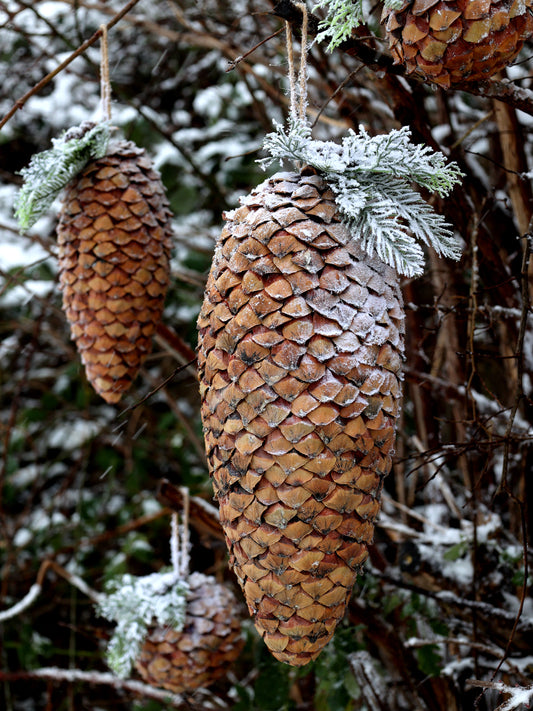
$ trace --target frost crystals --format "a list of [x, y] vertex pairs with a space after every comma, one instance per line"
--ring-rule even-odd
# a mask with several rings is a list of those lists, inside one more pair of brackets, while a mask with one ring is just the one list
[[370, 256], [377, 254], [381, 260], [406, 276], [418, 276], [423, 273], [424, 255], [416, 239], [434, 248], [438, 254], [455, 259], [460, 259], [461, 247], [443, 216], [435, 212], [410, 185], [414, 182], [444, 198], [460, 180], [462, 175], [456, 163], [446, 163], [445, 155], [425, 146], [410, 143], [410, 130], [406, 127], [372, 137], [361, 126], [358, 134], [350, 130], [340, 145], [330, 141], [312, 140], [310, 126], [300, 119], [289, 117], [288, 131], [275, 122], [275, 131], [266, 136], [264, 146], [271, 156], [258, 162], [265, 168], [275, 160], [291, 159], [313, 167], [321, 174], [335, 194], [335, 200], [343, 221], [352, 235]]
[[106, 594], [98, 601], [98, 613], [109, 620], [118, 623], [107, 649], [107, 662], [114, 673], [123, 678], [127, 677], [145, 639], [149, 626], [155, 623], [163, 627], [169, 626], [176, 631], [182, 631], [185, 619], [186, 597], [190, 587], [186, 581], [176, 579], [175, 572], [164, 573], [160, 572], [143, 577], [137, 577], [127, 574], [118, 579], [112, 581], [107, 585]]

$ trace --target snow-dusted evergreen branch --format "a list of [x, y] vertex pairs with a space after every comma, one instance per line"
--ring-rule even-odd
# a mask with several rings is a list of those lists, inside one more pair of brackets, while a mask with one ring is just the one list
[[106, 153], [110, 134], [110, 127], [108, 121], [96, 125], [90, 122], [84, 122], [78, 127], [70, 129], [59, 138], [53, 140], [53, 148], [32, 156], [29, 166], [21, 171], [24, 182], [15, 202], [15, 211], [21, 230], [26, 231], [45, 213], [59, 193], [74, 176], [81, 171], [89, 160], [103, 157]]
[[349, 131], [340, 144], [312, 139], [309, 124], [290, 116], [288, 130], [275, 123], [275, 131], [266, 137], [264, 145], [271, 157], [259, 161], [265, 168], [275, 160], [283, 161], [288, 159], [312, 166], [321, 174], [335, 194], [336, 202], [344, 222], [354, 238], [360, 241], [364, 249], [371, 255], [375, 253], [385, 262], [407, 276], [417, 276], [423, 272], [424, 264], [423, 252], [416, 239], [434, 248], [438, 254], [456, 259], [460, 258], [460, 245], [442, 216], [435, 212], [410, 185], [414, 182], [444, 198], [460, 180], [462, 174], [455, 163], [447, 163], [444, 155], [428, 147], [412, 144], [407, 126], [373, 138], [361, 127], [359, 132]]
[[[320, 0], [315, 5], [313, 9], [320, 7], [326, 8], [327, 16], [319, 25], [320, 32], [316, 39], [319, 41], [329, 39], [327, 50], [330, 52], [350, 37], [354, 29], [358, 27], [364, 20], [363, 0]], [[385, 0], [384, 5], [390, 8], [397, 9], [401, 8], [402, 0]]]
[[186, 598], [189, 588], [185, 580], [177, 580], [174, 571], [156, 573], [142, 577], [137, 577], [127, 574], [109, 583], [106, 589], [106, 595], [102, 596], [97, 605], [98, 612], [109, 620], [118, 623], [107, 650], [107, 660], [110, 667], [118, 676], [124, 678], [128, 676], [134, 661], [137, 657], [150, 625], [157, 624], [181, 631], [185, 620]]

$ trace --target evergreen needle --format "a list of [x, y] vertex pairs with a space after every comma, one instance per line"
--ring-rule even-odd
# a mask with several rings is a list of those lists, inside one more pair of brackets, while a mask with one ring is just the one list
[[[329, 43], [327, 47], [327, 51], [331, 52], [350, 37], [355, 29], [365, 20], [363, 6], [363, 0], [320, 0], [316, 4], [313, 9], [320, 8], [325, 8], [327, 13], [326, 18], [320, 23], [319, 27], [320, 33], [316, 36], [319, 42], [329, 38]], [[385, 0], [384, 4], [386, 8], [399, 9], [402, 4], [402, 0]]]
[[350, 130], [340, 144], [312, 139], [309, 124], [290, 116], [288, 130], [275, 122], [275, 131], [267, 135], [264, 146], [271, 156], [258, 162], [265, 168], [275, 160], [283, 161], [288, 159], [312, 166], [321, 174], [333, 191], [342, 220], [352, 235], [370, 255], [375, 253], [385, 262], [405, 276], [417, 276], [423, 272], [424, 263], [423, 254], [417, 240], [432, 247], [443, 256], [460, 259], [461, 245], [442, 216], [434, 211], [411, 186], [414, 182], [419, 186], [444, 197], [461, 181], [462, 174], [456, 163], [447, 163], [444, 155], [426, 146], [412, 144], [408, 127], [371, 137], [361, 126], [358, 133]]
[[45, 213], [59, 193], [71, 179], [81, 171], [89, 160], [103, 157], [106, 153], [109, 139], [110, 127], [107, 122], [96, 125], [90, 122], [84, 122], [78, 127], [69, 129], [59, 139], [53, 139], [53, 148], [42, 152], [33, 156], [28, 167], [21, 170], [23, 185], [15, 201], [15, 212], [21, 231], [26, 231]]
[[189, 587], [187, 582], [176, 577], [173, 571], [156, 573], [142, 577], [137, 577], [127, 574], [108, 583], [105, 594], [99, 601], [97, 607], [99, 614], [111, 621], [117, 622], [117, 626], [109, 643], [107, 651], [107, 660], [110, 667], [117, 675], [123, 678], [127, 677], [144, 641], [150, 625], [157, 624], [181, 631], [185, 621], [186, 598]]

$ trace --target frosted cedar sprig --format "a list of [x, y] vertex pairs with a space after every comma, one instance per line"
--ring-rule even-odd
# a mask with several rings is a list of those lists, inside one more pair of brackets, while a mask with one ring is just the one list
[[137, 577], [127, 574], [112, 580], [106, 585], [106, 593], [98, 600], [97, 609], [99, 614], [111, 621], [117, 622], [117, 626], [107, 648], [107, 662], [116, 675], [122, 678], [127, 677], [145, 639], [149, 626], [155, 623], [178, 631], [182, 631], [185, 621], [186, 597], [190, 587], [185, 580], [177, 579], [174, 571], [156, 573], [142, 577]]
[[[349, 39], [354, 29], [358, 27], [364, 20], [364, 15], [363, 0], [320, 0], [314, 5], [313, 9], [319, 8], [326, 8], [327, 16], [319, 25], [319, 33], [316, 39], [320, 42], [326, 39], [330, 40], [326, 50], [331, 52], [343, 42]], [[402, 4], [402, 0], [385, 0], [384, 4], [386, 8], [399, 9]]]
[[27, 230], [45, 213], [59, 193], [72, 178], [83, 169], [89, 160], [103, 157], [106, 153], [111, 129], [108, 121], [97, 124], [90, 122], [83, 122], [80, 126], [69, 129], [60, 137], [52, 140], [53, 148], [34, 155], [28, 167], [22, 169], [23, 185], [16, 199], [15, 212], [21, 230]]
[[283, 161], [289, 159], [309, 165], [319, 171], [333, 191], [343, 222], [369, 255], [376, 254], [386, 263], [405, 276], [419, 276], [424, 270], [424, 254], [416, 239], [434, 248], [438, 254], [455, 259], [460, 259], [461, 246], [443, 216], [435, 212], [411, 186], [413, 182], [444, 198], [463, 176], [456, 163], [447, 163], [444, 155], [429, 148], [411, 143], [409, 127], [372, 137], [361, 127], [358, 133], [350, 130], [340, 144], [312, 139], [310, 126], [300, 119], [290, 116], [287, 129], [275, 122], [275, 131], [266, 136], [264, 146], [271, 156], [258, 162], [265, 168], [275, 160]]

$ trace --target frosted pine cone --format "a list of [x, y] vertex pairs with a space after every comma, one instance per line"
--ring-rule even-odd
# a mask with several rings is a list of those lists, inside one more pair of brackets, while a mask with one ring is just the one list
[[399, 10], [385, 9], [382, 17], [388, 36], [391, 52], [396, 62], [405, 64], [407, 71], [446, 88], [465, 81], [484, 81], [510, 63], [520, 50], [524, 41], [533, 34], [533, 19], [532, 0], [413, 0], [407, 0]]
[[188, 579], [190, 590], [188, 594], [184, 629], [180, 633], [167, 627], [157, 627], [150, 631], [135, 664], [136, 668], [147, 683], [178, 693], [190, 691], [208, 686], [227, 672], [228, 668], [238, 657], [243, 647], [237, 601], [234, 595], [227, 587], [216, 582], [214, 578], [194, 572]]
[[362, 252], [341, 223], [331, 191], [314, 172], [276, 174], [253, 191], [228, 219], [217, 245], [199, 321], [199, 367], [206, 448], [231, 561], [258, 630], [277, 659], [300, 667], [317, 657], [343, 616], [357, 573], [367, 556], [367, 544], [372, 540], [383, 478], [390, 471], [400, 399], [401, 359], [403, 351], [404, 315], [397, 274], [393, 269]]
[[169, 259], [171, 244], [170, 212], [161, 179], [144, 151], [130, 142], [122, 141], [110, 146], [107, 156], [89, 162], [83, 170], [68, 186], [60, 216], [58, 231], [60, 284], [63, 291], [63, 306], [90, 383], [107, 402], [116, 403], [130, 386], [152, 346], [152, 336], [162, 313], [165, 296], [169, 281]]

